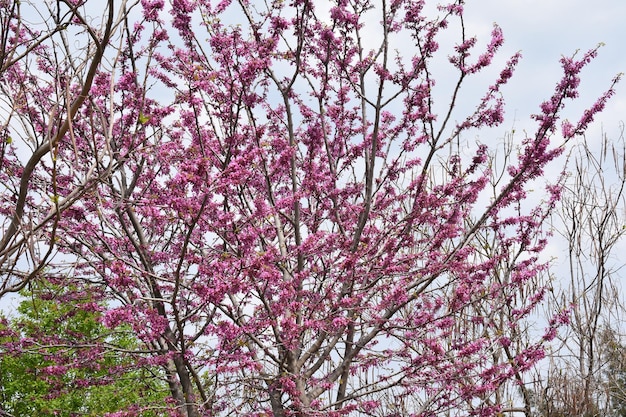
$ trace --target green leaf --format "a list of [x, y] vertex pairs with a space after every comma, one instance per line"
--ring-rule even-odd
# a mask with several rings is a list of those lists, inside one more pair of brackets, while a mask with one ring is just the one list
[[146, 124], [150, 119], [150, 117], [145, 115], [142, 113], [140, 113], [138, 119], [139, 123], [142, 124]]

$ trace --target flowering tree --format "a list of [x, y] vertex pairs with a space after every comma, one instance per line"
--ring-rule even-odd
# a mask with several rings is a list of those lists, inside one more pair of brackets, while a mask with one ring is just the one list
[[[567, 141], [585, 130], [613, 92], [613, 85], [574, 123], [559, 120], [566, 100], [576, 98], [580, 71], [597, 53], [561, 59], [564, 76], [535, 116], [536, 130], [513, 148], [504, 150], [469, 138], [504, 121], [502, 92], [521, 55], [512, 55], [470, 111], [459, 105], [465, 85], [490, 68], [504, 37], [496, 25], [484, 46], [464, 32], [462, 0], [433, 9], [424, 1], [283, 2], [173, 0], [167, 9], [162, 0], [146, 1], [124, 8], [124, 35], [93, 79], [88, 105], [79, 106], [70, 138], [55, 148], [57, 178], [54, 195], [66, 199], [89, 173], [94, 159], [101, 174], [89, 182], [89, 190], [58, 216], [52, 238], [64, 263], [50, 263], [47, 274], [80, 280], [109, 303], [102, 322], [111, 329], [127, 322], [144, 345], [142, 363], [164, 367], [175, 415], [326, 416], [355, 415], [494, 415], [508, 410], [502, 388], [520, 378], [543, 354], [542, 343], [553, 338], [565, 315], [556, 315], [532, 343], [518, 344], [521, 323], [543, 298], [544, 289], [537, 281], [546, 266], [537, 259], [548, 238], [541, 225], [559, 197], [559, 179], [550, 180], [545, 193], [529, 199], [546, 166], [561, 154]], [[453, 33], [459, 42], [449, 50], [438, 48]], [[104, 148], [105, 158], [94, 158]]]

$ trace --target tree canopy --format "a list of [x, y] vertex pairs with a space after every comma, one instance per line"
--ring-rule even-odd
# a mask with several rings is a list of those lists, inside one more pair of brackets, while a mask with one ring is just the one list
[[[597, 49], [560, 58], [563, 74], [534, 115], [535, 129], [504, 137], [504, 92], [522, 55], [517, 53], [496, 64], [505, 38], [496, 24], [486, 40], [465, 32], [463, 0], [441, 4], [412, 0], [266, 1], [144, 0], [133, 2], [67, 0], [54, 3], [0, 2], [1, 35], [0, 88], [2, 103], [0, 187], [2, 228], [0, 294], [34, 288], [39, 299], [23, 306], [21, 321], [3, 323], [7, 367], [16, 375], [42, 374], [29, 396], [40, 399], [44, 390], [61, 395], [39, 407], [74, 409], [77, 394], [70, 384], [104, 385], [89, 392], [105, 413], [124, 406], [115, 400], [116, 389], [128, 396], [127, 415], [140, 415], [161, 390], [153, 376], [162, 376], [168, 387], [170, 414], [188, 416], [494, 416], [517, 411], [531, 414], [531, 399], [524, 387], [524, 375], [544, 356], [544, 346], [569, 319], [568, 310], [552, 311], [541, 331], [530, 331], [525, 323], [548, 292], [547, 264], [539, 257], [551, 234], [547, 222], [561, 196], [563, 177], [543, 178], [574, 138], [583, 134], [614, 92], [615, 77], [582, 114], [563, 118], [564, 105], [577, 98], [581, 71], [597, 56]], [[470, 108], [458, 104], [469, 100], [467, 86], [483, 89]], [[147, 397], [129, 386], [137, 383], [156, 395]], [[483, 86], [479, 74], [494, 76]]]

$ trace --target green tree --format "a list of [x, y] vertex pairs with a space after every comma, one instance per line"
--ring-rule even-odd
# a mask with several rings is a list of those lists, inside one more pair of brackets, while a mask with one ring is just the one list
[[626, 417], [626, 346], [624, 345], [623, 338], [615, 329], [607, 328], [602, 331], [600, 340], [604, 347], [603, 365], [605, 370], [604, 374], [605, 382], [610, 400], [611, 417]]
[[[76, 287], [42, 280], [33, 283], [21, 293], [23, 298], [14, 317], [0, 317], [0, 412], [12, 416], [103, 416], [107, 415], [148, 417], [162, 414], [159, 405], [165, 406], [163, 401], [167, 394], [167, 385], [163, 378], [163, 373], [157, 366], [128, 367], [133, 362], [132, 353], [140, 349], [140, 342], [130, 335], [129, 329], [123, 326], [110, 330], [101, 323], [101, 305], [94, 301], [95, 296]], [[96, 343], [110, 345], [113, 349], [94, 351], [93, 347]]]

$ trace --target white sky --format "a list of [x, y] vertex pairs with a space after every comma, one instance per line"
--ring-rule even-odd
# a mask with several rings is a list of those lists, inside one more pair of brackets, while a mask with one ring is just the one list
[[[505, 40], [504, 49], [508, 55], [518, 50], [522, 52], [523, 58], [507, 92], [509, 111], [515, 112], [516, 117], [523, 118], [538, 108], [539, 102], [549, 96], [560, 75], [559, 58], [563, 55], [569, 56], [577, 50], [583, 52], [601, 43], [605, 44], [600, 50], [598, 57], [581, 76], [581, 105], [589, 103], [606, 88], [615, 75], [626, 71], [626, 0], [597, 0], [592, 2], [587, 0], [469, 0], [466, 7], [469, 32], [483, 32], [485, 37], [495, 21], [503, 29]], [[619, 132], [619, 122], [625, 119], [626, 109], [626, 79], [618, 88], [616, 96], [612, 99], [604, 113], [598, 118], [607, 133]], [[597, 124], [594, 131], [600, 131]]]
[[[503, 30], [505, 39], [504, 49], [508, 55], [520, 49], [523, 56], [513, 79], [505, 92], [508, 112], [504, 127], [509, 127], [514, 114], [516, 127], [532, 126], [527, 116], [537, 110], [540, 102], [549, 96], [561, 73], [558, 60], [563, 55], [570, 55], [578, 49], [581, 53], [603, 42], [598, 56], [581, 75], [580, 99], [566, 113], [576, 120], [584, 107], [590, 105], [609, 85], [613, 77], [619, 73], [626, 72], [626, 0], [598, 0], [593, 2], [586, 0], [469, 0], [466, 9], [469, 32], [480, 32], [481, 27], [486, 37], [493, 22], [497, 22]], [[609, 140], [616, 140], [620, 135], [621, 125], [626, 119], [626, 78], [617, 86], [616, 93], [588, 131], [587, 140], [593, 144], [601, 140], [603, 131]], [[545, 259], [557, 256], [549, 270], [559, 278], [567, 277], [568, 271], [566, 253], [567, 243], [555, 236], [544, 253]], [[615, 249], [609, 265], [616, 268], [626, 262], [621, 254], [626, 250], [626, 240], [622, 239]], [[626, 296], [619, 277], [614, 283], [621, 286], [622, 301]], [[555, 165], [553, 175], [557, 175], [559, 167]]]

